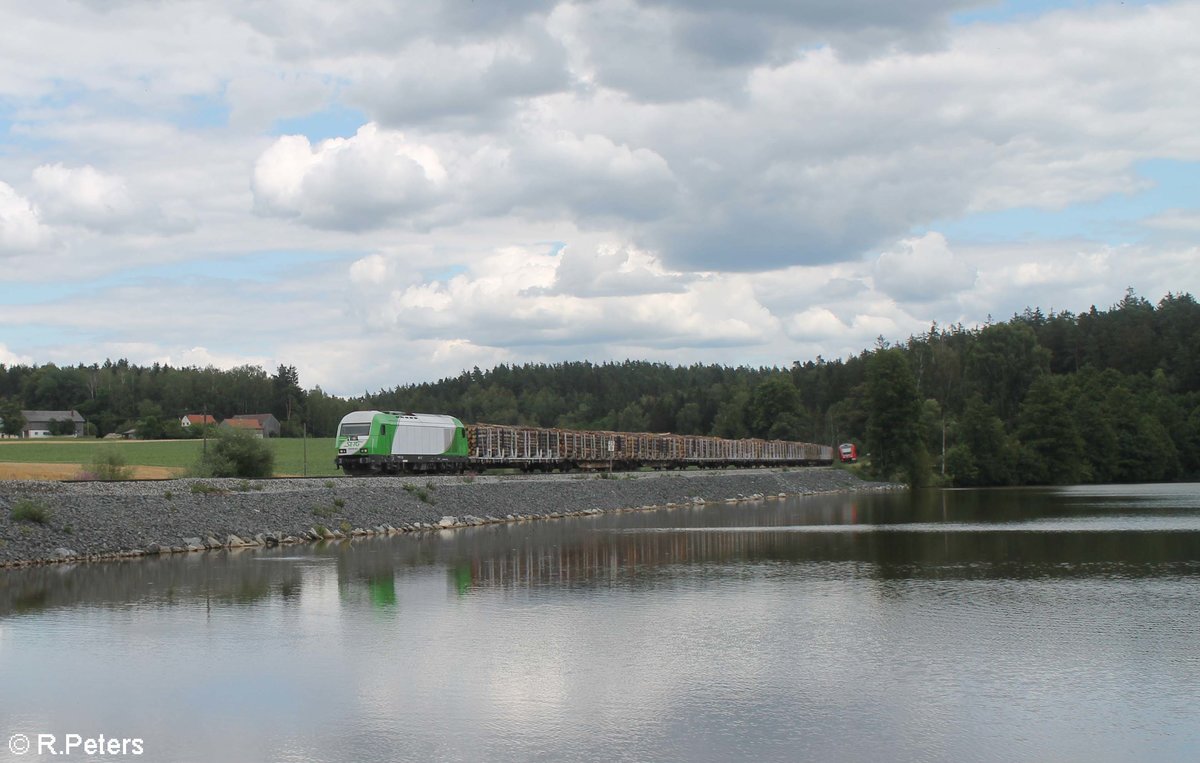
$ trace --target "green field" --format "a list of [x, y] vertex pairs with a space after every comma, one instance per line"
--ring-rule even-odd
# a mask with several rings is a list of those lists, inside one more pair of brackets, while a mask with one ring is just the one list
[[[78, 439], [72, 438], [50, 438], [30, 441], [13, 439], [0, 440], [0, 463], [90, 464], [96, 454], [113, 450], [120, 451], [129, 466], [146, 466], [188, 469], [196, 464], [204, 447], [203, 440], [169, 440], [155, 441]], [[296, 476], [304, 474], [320, 476], [341, 475], [334, 465], [335, 450], [333, 438], [310, 438], [306, 440], [290, 438], [276, 438], [267, 441], [275, 454], [275, 475], [280, 476]], [[307, 470], [305, 466], [305, 449], [307, 453]]]

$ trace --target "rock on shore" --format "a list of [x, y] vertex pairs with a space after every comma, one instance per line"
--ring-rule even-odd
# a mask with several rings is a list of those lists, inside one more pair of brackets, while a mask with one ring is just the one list
[[160, 482], [68, 483], [0, 481], [0, 566], [75, 560], [92, 560], [252, 545], [271, 545], [412, 531], [677, 504], [747, 499], [755, 497], [866, 490], [893, 489], [898, 486], [866, 483], [846, 471], [830, 468], [803, 468], [651, 473], [483, 476], [420, 476], [250, 481], [233, 479], [183, 479]]

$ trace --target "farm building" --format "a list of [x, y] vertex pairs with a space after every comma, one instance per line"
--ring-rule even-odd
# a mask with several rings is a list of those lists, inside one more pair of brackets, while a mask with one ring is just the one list
[[35, 438], [62, 435], [80, 437], [84, 435], [86, 421], [76, 410], [60, 411], [47, 411], [23, 410], [22, 414], [26, 422], [21, 434], [24, 438]]
[[182, 427], [187, 428], [193, 426], [206, 425], [215, 425], [218, 423], [214, 416], [203, 414], [187, 414], [181, 417], [180, 423]]
[[280, 433], [280, 425], [278, 421], [273, 415], [269, 414], [238, 415], [221, 422], [220, 426], [246, 431], [251, 433], [260, 438], [278, 437]]
[[280, 423], [274, 415], [269, 413], [264, 414], [243, 414], [234, 416], [233, 420], [257, 422], [259, 428], [261, 432], [261, 436], [268, 437], [280, 437], [281, 429]]

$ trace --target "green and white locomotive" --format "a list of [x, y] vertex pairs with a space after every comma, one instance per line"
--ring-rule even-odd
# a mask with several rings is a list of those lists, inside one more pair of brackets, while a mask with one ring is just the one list
[[337, 452], [336, 465], [347, 474], [396, 473], [407, 471], [462, 471], [467, 467], [468, 447], [467, 430], [459, 419], [447, 415], [375, 411], [356, 411], [345, 416], [339, 425], [336, 441]]

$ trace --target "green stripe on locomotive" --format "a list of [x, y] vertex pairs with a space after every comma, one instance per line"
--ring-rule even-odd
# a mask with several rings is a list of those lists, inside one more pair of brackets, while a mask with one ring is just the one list
[[469, 454], [469, 442], [466, 428], [461, 421], [452, 417], [455, 423], [455, 430], [450, 448], [446, 451], [445, 455], [467, 457]]

